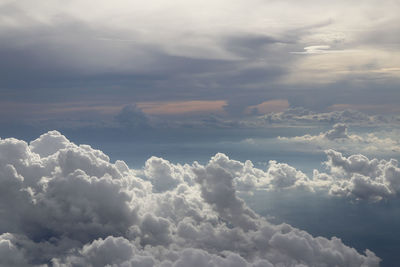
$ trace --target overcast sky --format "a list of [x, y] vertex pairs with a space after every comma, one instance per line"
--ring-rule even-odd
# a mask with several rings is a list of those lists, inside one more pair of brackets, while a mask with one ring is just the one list
[[[135, 104], [148, 115], [172, 115], [215, 114], [236, 119], [248, 115], [248, 107], [262, 114], [299, 106], [318, 111], [354, 109], [372, 113], [399, 113], [400, 44], [399, 17], [400, 4], [397, 0], [356, 2], [340, 1], [329, 3], [318, 1], [209, 1], [67, 1], [4, 1], [0, 1], [0, 69], [2, 78], [0, 82], [1, 106], [0, 121], [20, 120], [32, 123], [48, 120], [67, 119], [75, 122], [84, 120], [95, 121], [110, 120], [126, 105]], [[257, 109], [258, 104], [263, 104], [263, 108]]]

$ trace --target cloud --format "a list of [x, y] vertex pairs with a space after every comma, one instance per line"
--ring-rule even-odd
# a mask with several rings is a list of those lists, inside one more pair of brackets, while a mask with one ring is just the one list
[[24, 266], [28, 266], [28, 263], [25, 258], [23, 253], [13, 242], [14, 236], [8, 233], [4, 233], [0, 235], [0, 255], [1, 259], [0, 262], [0, 266], [19, 266], [23, 267]]
[[[9, 138], [0, 140], [0, 232], [0, 265], [29, 266], [49, 265], [58, 266], [193, 266], [377, 266], [381, 260], [368, 250], [363, 254], [347, 246], [338, 238], [314, 237], [287, 224], [273, 225], [252, 211], [238, 195], [236, 189], [245, 183], [254, 185], [271, 183], [275, 187], [290, 188], [309, 181], [306, 176], [288, 165], [271, 162], [269, 170], [265, 172], [253, 167], [249, 160], [244, 163], [232, 160], [219, 153], [206, 164], [176, 165], [160, 158], [150, 158], [143, 170], [130, 170], [122, 160], [112, 163], [105, 154], [86, 145], [77, 145], [69, 141], [57, 131], [50, 131], [29, 144], [20, 140]], [[341, 162], [353, 161], [331, 153], [331, 165], [339, 168], [339, 164], [350, 170], [356, 168]], [[387, 166], [387, 181], [395, 181], [394, 176], [397, 169]], [[369, 164], [365, 174], [373, 173], [374, 162]]]
[[115, 118], [120, 125], [127, 128], [132, 129], [145, 129], [150, 127], [150, 124], [148, 116], [136, 105], [134, 104], [130, 104], [132, 105], [127, 105], [123, 107], [119, 113], [115, 116]]
[[361, 137], [357, 135], [348, 135], [348, 128], [346, 124], [340, 123], [334, 124], [332, 129], [313, 136], [308, 134], [303, 136], [298, 136], [289, 138], [285, 137], [278, 137], [278, 139], [283, 140], [289, 141], [306, 142], [320, 142], [318, 143], [333, 141], [339, 141], [343, 142], [349, 139], [351, 139], [351, 141], [362, 141], [362, 137]]
[[144, 173], [145, 177], [151, 181], [155, 190], [163, 192], [175, 188], [179, 184], [183, 183], [185, 180], [189, 182], [193, 179], [192, 174], [188, 165], [181, 166], [180, 164], [176, 165], [171, 164], [169, 161], [154, 156], [147, 160], [145, 164]]
[[158, 115], [183, 115], [193, 113], [198, 113], [202, 114], [207, 113], [221, 113], [224, 108], [222, 107], [226, 105], [226, 101], [220, 100], [213, 101], [195, 101], [161, 102], [141, 102], [136, 105], [140, 108], [144, 113]]
[[290, 52], [293, 54], [318, 54], [327, 53], [338, 52], [336, 51], [329, 50], [330, 48], [330, 46], [328, 45], [314, 45], [316, 46], [312, 46], [304, 47], [305, 52]]
[[332, 148], [343, 151], [358, 151], [367, 153], [390, 154], [400, 152], [400, 143], [390, 137], [378, 137], [379, 133], [371, 133], [362, 135], [352, 134], [348, 134], [348, 124], [338, 123], [334, 125], [332, 129], [317, 135], [310, 135], [308, 134], [303, 136], [289, 137], [278, 137], [278, 139], [282, 141], [296, 144], [306, 144], [313, 148], [325, 149]]
[[361, 112], [353, 110], [346, 110], [327, 112], [323, 112], [319, 113], [300, 107], [296, 107], [294, 108], [290, 108], [282, 112], [272, 112], [260, 117], [262, 119], [267, 123], [271, 124], [286, 123], [295, 123], [299, 124], [314, 123], [328, 123], [332, 124], [336, 123], [361, 124], [373, 124], [382, 123], [382, 120], [374, 116], [370, 116]]
[[[398, 60], [397, 37], [398, 7], [394, 0], [382, 6], [375, 1], [363, 2], [362, 7], [342, 1], [329, 6], [332, 13], [325, 15], [326, 6], [313, 0], [303, 4], [290, 0], [280, 2], [272, 1], [239, 2], [233, 5], [228, 1], [196, 1], [190, 5], [181, 1], [174, 1], [158, 5], [136, 1], [118, 1], [112, 6], [105, 0], [97, 1], [97, 11], [94, 15], [82, 11], [94, 7], [90, 1], [71, 1], [68, 8], [63, 8], [57, 3], [48, 3], [44, 6], [34, 6], [27, 0], [2, 2], [0, 12], [0, 40], [3, 45], [0, 49], [0, 70], [4, 78], [0, 82], [3, 106], [0, 119], [5, 120], [17, 111], [21, 119], [28, 116], [37, 121], [43, 119], [43, 115], [56, 117], [81, 118], [82, 114], [101, 112], [109, 114], [115, 107], [128, 104], [130, 99], [153, 106], [146, 111], [156, 113], [163, 111], [174, 112], [190, 109], [187, 105], [192, 101], [202, 101], [194, 110], [209, 108], [220, 113], [223, 100], [229, 105], [223, 109], [231, 115], [241, 116], [246, 107], [253, 106], [270, 111], [271, 105], [259, 105], [271, 99], [287, 99], [291, 104], [301, 102], [309, 108], [316, 103], [320, 107], [338, 104], [355, 104], [367, 99], [373, 104], [384, 105], [390, 102], [394, 107], [400, 99], [393, 93], [398, 86]], [[79, 105], [74, 111], [62, 109], [63, 104], [84, 101], [84, 106]], [[361, 51], [360, 54], [341, 54], [323, 53], [328, 46], [331, 51]], [[289, 53], [305, 49], [310, 53], [318, 53], [308, 58]], [[294, 85], [288, 83], [297, 78], [307, 83], [303, 85], [296, 83], [296, 94], [292, 89]], [[369, 13], [384, 15], [385, 21], [371, 19]], [[153, 108], [161, 102], [174, 103], [173, 107]], [[311, 93], [320, 101], [307, 101]], [[243, 14], [245, 10], [251, 13], [252, 20]], [[49, 102], [60, 105], [44, 105], [46, 109], [38, 108]], [[356, 25], [362, 29], [352, 30]], [[330, 87], [326, 83], [335, 84]]]
[[342, 139], [346, 139], [351, 137], [347, 134], [347, 125], [345, 124], [335, 124], [333, 127], [333, 129], [328, 131], [325, 134], [324, 132], [323, 138], [325, 138], [329, 140]]
[[221, 256], [209, 253], [203, 250], [198, 249], [188, 248], [176, 252], [170, 255], [171, 260], [167, 259], [161, 262], [156, 261], [150, 253], [143, 253], [133, 244], [129, 241], [123, 238], [107, 237], [105, 240], [101, 239], [96, 240], [84, 247], [80, 252], [78, 256], [69, 257], [61, 263], [59, 260], [54, 260], [57, 266], [104, 266], [107, 264], [112, 264], [120, 266], [132, 266], [145, 267], [158, 266], [173, 267], [196, 266], [200, 267], [207, 266], [235, 266], [239, 267], [246, 266], [263, 266], [268, 267], [273, 265], [265, 260], [259, 260], [252, 265], [239, 255], [234, 253], [226, 252]]
[[329, 179], [332, 183], [330, 187], [329, 193], [335, 195], [356, 198], [354, 199], [376, 201], [393, 197], [397, 197], [400, 189], [400, 169], [397, 160], [393, 159], [388, 161], [375, 159], [370, 160], [365, 156], [358, 154], [352, 155], [346, 158], [339, 152], [332, 150], [327, 150], [326, 153], [328, 159], [325, 163], [331, 173], [327, 174], [321, 173], [314, 171], [314, 176], [317, 180], [320, 176], [325, 176], [324, 180]]
[[[205, 167], [211, 170], [218, 169], [225, 172], [229, 177], [230, 181], [235, 185], [235, 189], [239, 191], [250, 191], [254, 189], [271, 190], [293, 189], [297, 188], [312, 190], [307, 186], [310, 181], [304, 173], [285, 163], [279, 163], [273, 160], [269, 161], [266, 171], [256, 168], [251, 161], [248, 160], [243, 163], [239, 161], [233, 160], [224, 154], [218, 153], [214, 156], [213, 156]], [[213, 176], [218, 176], [214, 174]]]
[[265, 101], [260, 104], [247, 107], [245, 111], [246, 113], [250, 114], [254, 113], [255, 114], [264, 114], [272, 112], [282, 111], [286, 110], [289, 106], [289, 104], [287, 100], [283, 100], [277, 99], [279, 100], [275, 100]]
[[30, 147], [31, 151], [41, 156], [42, 157], [46, 157], [57, 152], [58, 150], [66, 148], [70, 145], [70, 142], [62, 135], [57, 131], [49, 131], [30, 143]]
[[[170, 180], [171, 170], [178, 174], [178, 179], [183, 180], [184, 173], [186, 173], [186, 182], [190, 184], [196, 181], [201, 185], [201, 192], [204, 199], [218, 210], [223, 211], [224, 217], [231, 218], [236, 218], [237, 222], [247, 226], [241, 227], [253, 227], [246, 224], [254, 214], [245, 212], [246, 208], [241, 201], [235, 203], [235, 192], [250, 192], [254, 190], [279, 191], [284, 190], [299, 190], [310, 193], [317, 192], [357, 200], [379, 201], [396, 197], [400, 188], [400, 183], [397, 182], [400, 172], [397, 161], [393, 159], [388, 161], [375, 159], [369, 160], [365, 155], [355, 154], [345, 158], [341, 153], [331, 149], [325, 151], [328, 160], [323, 164], [329, 169], [327, 173], [314, 170], [311, 178], [301, 171], [285, 163], [280, 163], [270, 160], [265, 171], [255, 167], [251, 161], [242, 162], [231, 159], [224, 154], [218, 153], [204, 166], [194, 164], [193, 169], [188, 165], [173, 165], [162, 159], [168, 171], [165, 175], [166, 181]], [[337, 125], [334, 130], [321, 134], [321, 138], [329, 139], [358, 138], [347, 135], [345, 125]], [[212, 188], [218, 188], [226, 191], [222, 200], [220, 195], [221, 191], [215, 192]], [[169, 187], [178, 186], [179, 182], [175, 180]], [[239, 214], [247, 214], [241, 219], [237, 214], [240, 209]], [[149, 179], [153, 179], [152, 175], [148, 175]], [[229, 219], [232, 223], [235, 219]]]

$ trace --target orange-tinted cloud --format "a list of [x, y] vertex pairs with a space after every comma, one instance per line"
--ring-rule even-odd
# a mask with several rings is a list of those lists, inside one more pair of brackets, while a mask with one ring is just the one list
[[136, 104], [141, 110], [147, 114], [156, 115], [181, 115], [191, 113], [223, 113], [223, 107], [227, 104], [225, 100], [205, 101], [194, 100], [192, 101], [182, 101], [160, 102], [141, 102]]

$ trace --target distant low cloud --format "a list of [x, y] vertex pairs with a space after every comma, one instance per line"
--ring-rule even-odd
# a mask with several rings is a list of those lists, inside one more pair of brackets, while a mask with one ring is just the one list
[[246, 113], [251, 114], [265, 114], [273, 112], [280, 112], [286, 110], [289, 106], [289, 102], [285, 99], [277, 99], [279, 100], [275, 100], [265, 101], [260, 104], [247, 107], [245, 111]]
[[193, 113], [205, 114], [214, 113], [220, 113], [223, 111], [223, 107], [228, 104], [223, 100], [207, 101], [193, 100], [191, 101], [182, 101], [148, 102], [142, 102], [137, 104], [138, 108], [139, 108], [145, 113], [155, 115], [185, 115]]
[[282, 112], [273, 112], [260, 117], [262, 119], [267, 123], [272, 124], [298, 123], [296, 124], [307, 123], [328, 123], [332, 124], [336, 123], [363, 124], [377, 124], [389, 122], [384, 117], [370, 116], [364, 113], [358, 111], [352, 110], [346, 110], [327, 112], [320, 112], [320, 113], [313, 111], [300, 107], [290, 108]]
[[[243, 163], [233, 160], [219, 153], [206, 164], [176, 165], [159, 158], [150, 158], [142, 170], [131, 170], [122, 160], [111, 163], [107, 155], [86, 145], [77, 145], [69, 141], [58, 132], [52, 130], [30, 143], [11, 138], [0, 140], [0, 209], [2, 213], [0, 220], [0, 266], [106, 266], [324, 266], [379, 266], [380, 259], [367, 249], [364, 255], [345, 245], [336, 237], [330, 238], [316, 237], [287, 224], [273, 225], [252, 211], [237, 194], [237, 189], [269, 184], [272, 188], [298, 188], [310, 183], [306, 175], [287, 165], [271, 162], [266, 172], [253, 167], [250, 161]], [[330, 152], [332, 171], [330, 175], [336, 174], [333, 167], [343, 167], [348, 173], [359, 171], [366, 175], [373, 175], [375, 163], [369, 164], [372, 168], [365, 170], [342, 162], [352, 161]], [[388, 171], [398, 169], [388, 166]], [[389, 181], [393, 176], [386, 176]]]
[[148, 117], [138, 106], [134, 104], [130, 104], [123, 107], [119, 113], [115, 116], [116, 121], [122, 126], [131, 129], [145, 129], [150, 127], [150, 122]]
[[326, 150], [325, 152], [328, 159], [324, 164], [329, 172], [313, 171], [313, 177], [309, 178], [306, 174], [285, 163], [278, 163], [275, 161], [270, 161], [265, 171], [254, 167], [251, 161], [242, 162], [230, 159], [225, 155], [220, 153], [214, 156], [205, 167], [211, 170], [221, 168], [225, 171], [217, 176], [228, 173], [233, 177], [232, 181], [235, 186], [236, 190], [247, 192], [254, 190], [270, 190], [274, 191], [287, 190], [300, 190], [311, 193], [316, 192], [320, 192], [339, 197], [343, 197], [356, 200], [378, 201], [398, 197], [400, 192], [400, 170], [397, 160], [393, 159], [389, 160], [369, 159], [365, 156], [360, 154], [356, 154], [346, 157], [334, 150]]
[[290, 142], [296, 144], [306, 144], [313, 148], [318, 147], [316, 148], [325, 149], [332, 148], [344, 151], [357, 151], [369, 153], [390, 154], [400, 152], [400, 143], [395, 138], [385, 137], [379, 137], [379, 133], [371, 133], [360, 135], [348, 133], [348, 125], [341, 123], [339, 123], [334, 125], [332, 129], [317, 135], [310, 135], [308, 134], [303, 136], [289, 137], [278, 137], [279, 140], [285, 142]]

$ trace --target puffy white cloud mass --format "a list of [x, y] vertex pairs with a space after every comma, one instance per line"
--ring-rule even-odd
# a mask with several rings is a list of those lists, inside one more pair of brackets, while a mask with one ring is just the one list
[[[258, 188], [277, 190], [296, 188], [311, 188], [315, 182], [291, 166], [271, 161], [266, 171], [255, 168], [249, 160], [244, 163], [232, 160], [223, 154], [217, 154], [207, 164], [175, 165], [163, 159], [153, 157], [148, 160], [142, 170], [132, 170], [122, 161], [111, 162], [105, 154], [86, 145], [77, 145], [69, 141], [57, 131], [50, 131], [29, 144], [24, 141], [11, 138], [0, 139], [0, 266], [200, 266], [379, 266], [380, 259], [368, 249], [363, 254], [345, 245], [337, 238], [314, 237], [287, 224], [273, 225], [255, 213], [237, 195], [237, 191]], [[377, 183], [387, 186], [389, 194], [400, 187], [397, 162], [372, 160], [356, 156], [345, 158], [337, 152], [328, 151], [329, 174], [316, 174], [321, 181], [324, 175], [333, 180], [351, 174], [355, 176], [331, 189], [334, 194], [359, 194], [361, 190], [374, 188]], [[367, 176], [375, 178], [374, 183], [362, 183]]]
[[358, 151], [368, 153], [396, 153], [400, 152], [400, 144], [397, 140], [390, 137], [379, 137], [377, 133], [370, 133], [365, 135], [349, 134], [347, 124], [341, 123], [336, 123], [332, 129], [317, 135], [313, 135], [307, 134], [303, 136], [289, 137], [278, 137], [278, 139], [284, 142], [305, 143], [303, 144], [312, 145], [312, 148], [318, 147], [323, 149], [332, 148], [344, 151]]
[[329, 194], [350, 197], [361, 200], [366, 200], [377, 201], [386, 198], [399, 196], [400, 188], [400, 169], [398, 166], [398, 161], [394, 159], [388, 160], [379, 160], [375, 158], [371, 160], [363, 155], [359, 154], [352, 155], [348, 157], [344, 157], [341, 153], [333, 150], [327, 150], [326, 153], [328, 159], [325, 163], [330, 173], [320, 173], [314, 169], [314, 180], [322, 180], [328, 182], [329, 186]]

